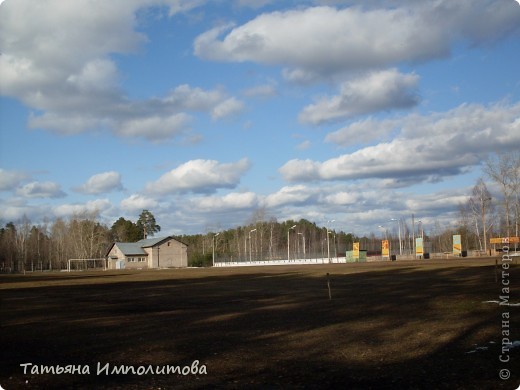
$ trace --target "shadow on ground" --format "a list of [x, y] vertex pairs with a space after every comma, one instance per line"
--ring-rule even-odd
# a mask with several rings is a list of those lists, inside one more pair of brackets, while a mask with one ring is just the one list
[[[501, 283], [496, 283], [494, 265], [442, 266], [390, 265], [380, 268], [356, 268], [349, 265], [286, 267], [265, 272], [261, 269], [168, 271], [160, 273], [101, 274], [76, 277], [71, 281], [70, 276], [12, 280], [1, 289], [1, 355], [0, 384], [7, 390], [15, 388], [208, 388], [394, 388], [476, 388], [516, 388], [520, 383], [519, 350], [508, 351], [510, 362], [500, 363], [503, 312], [509, 313], [510, 340], [519, 339], [519, 308], [483, 302], [499, 299]], [[190, 366], [195, 359], [205, 366], [207, 374], [190, 375], [97, 375], [97, 366], [154, 366]], [[58, 375], [24, 374], [22, 363], [47, 366], [83, 365], [91, 369], [88, 375]], [[509, 269], [510, 301], [518, 300], [519, 268]], [[512, 372], [509, 380], [500, 380], [499, 371], [505, 368]], [[326, 272], [330, 274], [332, 301], [328, 294]], [[50, 281], [55, 285], [38, 287]]]

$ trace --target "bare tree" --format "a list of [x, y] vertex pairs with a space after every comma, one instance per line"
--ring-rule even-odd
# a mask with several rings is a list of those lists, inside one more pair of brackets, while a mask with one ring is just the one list
[[54, 223], [51, 229], [51, 237], [54, 255], [51, 259], [51, 269], [53, 266], [53, 262], [59, 269], [66, 263], [67, 257], [67, 250], [66, 246], [67, 236], [67, 227], [62, 218], [58, 218]]
[[503, 197], [502, 202], [504, 210], [505, 224], [505, 235], [509, 237], [511, 224], [510, 222], [512, 201], [518, 198], [518, 179], [517, 179], [519, 168], [518, 169], [519, 161], [518, 153], [502, 153], [493, 158], [489, 158], [486, 162], [484, 170], [488, 177], [494, 181], [500, 188], [502, 197]]
[[[512, 176], [511, 181], [511, 189], [514, 205], [514, 210], [515, 214], [514, 218], [515, 232], [515, 236], [518, 237], [519, 235], [520, 211], [520, 152], [518, 152], [513, 155], [512, 162], [512, 168], [511, 172]], [[515, 242], [515, 251], [518, 245]]]
[[[481, 250], [484, 250], [487, 255], [487, 232], [489, 227], [486, 223], [486, 217], [489, 211], [492, 198], [483, 179], [479, 178], [472, 190], [472, 194], [469, 200], [469, 206], [475, 221], [476, 234], [478, 238]], [[482, 231], [482, 240], [479, 232]], [[479, 222], [481, 223], [480, 228], [479, 227]]]
[[459, 208], [459, 228], [462, 232], [461, 236], [466, 248], [470, 248], [469, 238], [470, 226], [470, 219], [471, 213], [469, 205], [469, 201], [464, 203], [459, 203], [458, 210]]
[[30, 233], [31, 228], [30, 224], [30, 220], [24, 215], [22, 219], [18, 225], [16, 237], [16, 243], [18, 251], [19, 256], [18, 261], [23, 267], [17, 266], [18, 270], [25, 270], [27, 258], [28, 241]]

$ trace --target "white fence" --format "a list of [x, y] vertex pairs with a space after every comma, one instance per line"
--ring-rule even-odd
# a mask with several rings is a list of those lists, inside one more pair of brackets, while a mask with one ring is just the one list
[[[229, 267], [252, 266], [264, 266], [287, 265], [323, 264], [340, 264], [353, 263], [352, 259], [348, 262], [346, 257], [335, 257], [330, 259], [323, 258], [284, 260], [242, 261], [221, 261], [215, 262], [214, 267]], [[429, 253], [429, 259], [450, 259], [454, 260], [461, 259], [463, 257], [455, 256], [450, 252], [443, 252], [439, 253]], [[424, 259], [411, 255], [397, 255], [395, 260], [400, 261], [425, 260]], [[390, 261], [390, 259], [379, 256], [370, 256], [372, 257], [367, 257], [366, 262]], [[467, 254], [471, 257], [480, 257], [482, 254], [472, 251]]]
[[[256, 266], [289, 265], [321, 264], [329, 264], [329, 259], [325, 258], [320, 258], [318, 259], [305, 259], [283, 260], [274, 260], [252, 261], [227, 261], [215, 262], [214, 267], [226, 267], [249, 266]], [[345, 264], [347, 262], [345, 257], [335, 257], [330, 259], [330, 263], [334, 263], [336, 264], [341, 263]]]

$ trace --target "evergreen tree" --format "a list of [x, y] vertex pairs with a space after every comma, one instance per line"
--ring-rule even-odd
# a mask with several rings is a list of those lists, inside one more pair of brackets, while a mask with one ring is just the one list
[[138, 241], [143, 238], [143, 230], [135, 223], [129, 220], [127, 220], [121, 217], [112, 225], [111, 230], [112, 235], [115, 241], [124, 242], [134, 242]]
[[156, 232], [160, 232], [161, 228], [156, 222], [155, 218], [151, 212], [145, 209], [141, 213], [137, 222], [137, 225], [141, 230], [145, 239], [150, 235], [153, 236]]

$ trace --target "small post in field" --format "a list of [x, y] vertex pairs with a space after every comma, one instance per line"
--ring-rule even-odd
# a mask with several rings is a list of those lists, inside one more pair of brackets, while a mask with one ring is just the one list
[[495, 259], [495, 282], [498, 283], [498, 259]]
[[327, 275], [327, 285], [328, 289], [329, 299], [330, 300], [332, 299], [331, 294], [330, 280], [329, 273], [325, 274]]

